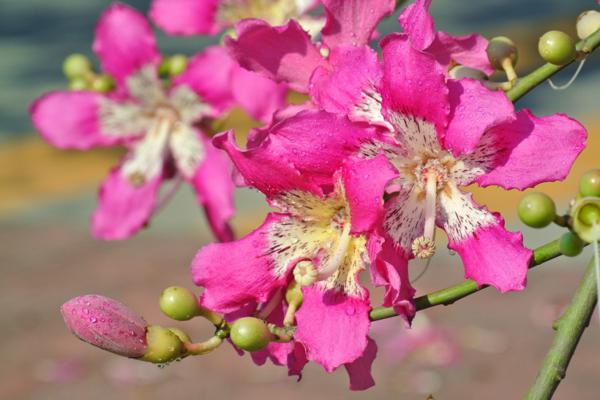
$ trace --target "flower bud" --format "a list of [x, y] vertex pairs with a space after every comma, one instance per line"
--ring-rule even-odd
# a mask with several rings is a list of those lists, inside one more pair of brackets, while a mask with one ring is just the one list
[[185, 348], [181, 339], [176, 333], [169, 329], [158, 326], [149, 326], [147, 329], [146, 339], [147, 347], [145, 354], [141, 358], [142, 360], [154, 363], [165, 363], [170, 362], [184, 355], [185, 351]]
[[571, 37], [562, 31], [553, 30], [547, 32], [539, 38], [538, 49], [539, 53], [545, 61], [555, 65], [564, 65], [570, 62], [575, 58], [576, 52], [575, 44]]
[[543, 193], [536, 192], [525, 195], [518, 204], [518, 215], [522, 222], [531, 227], [538, 228], [542, 228], [550, 224], [554, 219], [556, 215], [556, 210], [554, 201], [550, 197]]
[[468, 67], [462, 65], [458, 65], [454, 67], [449, 71], [449, 76], [453, 79], [458, 80], [464, 78], [470, 78], [475, 79], [481, 81], [488, 79], [487, 75], [482, 71], [477, 69]]
[[180, 54], [176, 54], [169, 58], [169, 66], [168, 71], [170, 76], [175, 76], [179, 75], [184, 72], [187, 67], [188, 62], [188, 58], [184, 55]]
[[572, 229], [580, 238], [586, 242], [590, 243], [595, 240], [600, 236], [600, 199], [593, 197], [582, 197], [584, 198], [577, 199], [571, 208], [570, 213], [572, 221]]
[[92, 65], [89, 59], [85, 55], [77, 53], [74, 53], [65, 58], [63, 65], [63, 72], [68, 79], [72, 80], [78, 78], [86, 77], [90, 73], [92, 69]]
[[264, 321], [260, 319], [252, 317], [245, 317], [237, 320], [231, 325], [230, 336], [233, 343], [240, 349], [252, 352], [260, 350], [266, 347], [272, 339], [272, 335]]
[[65, 323], [72, 333], [82, 340], [100, 348], [126, 357], [137, 358], [143, 356], [147, 349], [146, 338], [146, 321], [136, 313], [118, 301], [99, 295], [87, 295], [71, 299], [62, 305], [61, 310]]
[[576, 235], [571, 232], [567, 232], [561, 236], [559, 243], [559, 248], [562, 254], [566, 256], [573, 257], [578, 255], [582, 252], [584, 244], [582, 240]]
[[88, 90], [89, 88], [88, 82], [87, 79], [83, 78], [76, 78], [69, 81], [69, 89], [74, 91], [83, 90]]
[[504, 69], [503, 63], [506, 59], [510, 59], [512, 66], [516, 64], [518, 57], [517, 47], [512, 40], [507, 37], [499, 36], [491, 39], [488, 43], [486, 51], [490, 62], [495, 69], [500, 70]]
[[587, 172], [581, 177], [579, 185], [579, 192], [582, 197], [600, 197], [600, 169], [596, 169]]
[[173, 286], [164, 289], [160, 297], [159, 302], [160, 308], [165, 315], [175, 320], [182, 321], [188, 320], [198, 315], [199, 309], [196, 296], [190, 291], [182, 287]]
[[583, 11], [577, 18], [576, 26], [577, 34], [580, 39], [584, 39], [590, 36], [600, 28], [600, 12], [593, 10]]
[[114, 88], [115, 84], [114, 80], [111, 76], [107, 75], [98, 75], [92, 80], [91, 85], [91, 89], [94, 91], [103, 93], [108, 92]]

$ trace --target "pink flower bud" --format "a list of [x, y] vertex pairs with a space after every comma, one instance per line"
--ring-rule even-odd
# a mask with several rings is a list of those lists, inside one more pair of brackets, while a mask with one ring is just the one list
[[62, 305], [61, 310], [66, 325], [77, 337], [86, 342], [103, 349], [126, 357], [137, 358], [144, 355], [147, 347], [146, 340], [146, 331], [147, 323], [142, 317], [118, 301], [99, 295], [86, 295], [71, 299]]

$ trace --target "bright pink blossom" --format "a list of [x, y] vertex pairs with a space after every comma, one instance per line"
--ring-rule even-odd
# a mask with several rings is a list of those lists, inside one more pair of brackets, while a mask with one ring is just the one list
[[254, 18], [264, 20], [273, 25], [283, 24], [291, 18], [301, 18], [309, 25], [318, 22], [310, 17], [303, 15], [315, 5], [316, 0], [153, 0], [151, 4], [150, 17], [158, 26], [169, 34], [182, 35], [207, 34], [215, 35], [225, 28], [230, 28], [241, 19]]
[[[271, 344], [262, 357], [269, 357], [279, 364], [287, 364], [291, 372], [299, 373], [302, 356], [320, 364], [329, 372], [344, 364], [350, 374], [352, 388], [363, 389], [373, 384], [368, 372], [375, 353], [375, 344], [368, 339], [370, 302], [368, 291], [358, 282], [358, 274], [365, 269], [377, 269], [370, 275], [393, 274], [397, 287], [388, 290], [387, 298], [408, 321], [415, 311], [411, 301], [414, 292], [407, 279], [406, 264], [394, 265], [397, 259], [381, 256], [385, 244], [377, 230], [384, 212], [381, 194], [387, 181], [393, 176], [393, 170], [383, 155], [368, 160], [356, 158], [340, 159], [339, 154], [345, 147], [358, 149], [366, 139], [377, 135], [377, 129], [355, 125], [346, 119], [329, 113], [308, 110], [301, 112], [276, 124], [267, 130], [254, 132], [247, 151], [238, 148], [231, 132], [214, 138], [215, 144], [227, 152], [247, 184], [263, 192], [278, 211], [269, 214], [261, 227], [236, 242], [211, 244], [198, 251], [192, 266], [193, 282], [205, 288], [200, 300], [205, 307], [224, 313], [238, 313], [250, 304], [261, 309], [275, 302], [276, 308], [270, 315], [282, 315], [286, 308], [281, 296], [293, 279], [303, 284], [304, 302], [295, 315], [296, 327], [293, 344]], [[369, 179], [371, 190], [356, 191], [354, 182], [363, 179]], [[336, 145], [332, 135], [340, 139]]]
[[199, 203], [203, 205], [210, 224], [219, 240], [232, 240], [232, 234], [228, 221], [233, 214], [231, 164], [225, 155], [213, 147], [209, 139], [198, 124], [204, 117], [216, 117], [239, 103], [255, 117], [268, 121], [274, 110], [283, 105], [285, 89], [255, 74], [240, 68], [221, 47], [210, 47], [190, 60], [187, 69], [166, 88], [156, 72], [160, 57], [151, 28], [144, 16], [128, 6], [118, 3], [109, 7], [102, 16], [97, 26], [93, 49], [100, 59], [103, 70], [117, 80], [117, 90], [104, 94], [87, 91], [60, 91], [47, 93], [33, 103], [30, 110], [34, 124], [44, 138], [57, 147], [85, 150], [97, 146], [124, 145], [130, 150], [119, 166], [112, 170], [100, 188], [99, 203], [92, 220], [92, 230], [95, 236], [105, 239], [121, 239], [130, 236], [146, 224], [156, 209], [158, 192], [163, 181], [174, 178], [186, 180], [196, 191]]

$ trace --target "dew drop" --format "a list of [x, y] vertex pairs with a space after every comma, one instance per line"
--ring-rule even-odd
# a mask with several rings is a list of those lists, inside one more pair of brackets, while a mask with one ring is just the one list
[[346, 311], [346, 314], [350, 316], [354, 315], [356, 311], [355, 307], [351, 306], [348, 306], [345, 311]]

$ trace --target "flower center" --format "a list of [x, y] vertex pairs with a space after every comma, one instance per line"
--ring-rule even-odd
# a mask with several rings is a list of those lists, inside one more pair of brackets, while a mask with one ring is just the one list
[[412, 244], [411, 248], [415, 257], [423, 259], [430, 258], [435, 252], [435, 226], [438, 192], [444, 189], [446, 185], [451, 179], [450, 170], [455, 162], [454, 158], [449, 154], [445, 154], [440, 157], [427, 159], [416, 166], [413, 171], [415, 180], [416, 189], [424, 193], [424, 226], [423, 235], [415, 239]]
[[242, 19], [251, 18], [263, 19], [273, 25], [279, 25], [283, 24], [290, 18], [295, 17], [298, 13], [298, 8], [295, 0], [226, 0], [221, 3], [218, 12], [218, 16], [221, 21], [228, 24], [233, 24]]

